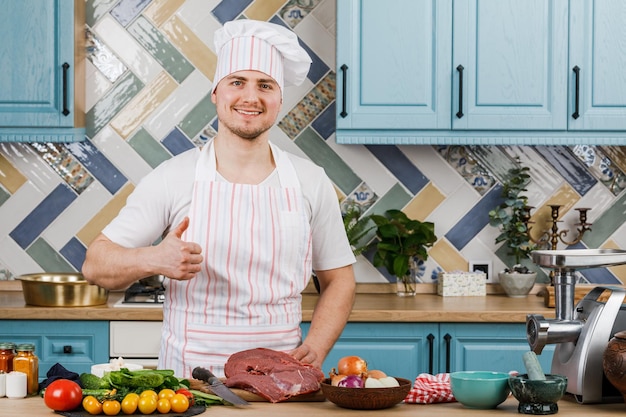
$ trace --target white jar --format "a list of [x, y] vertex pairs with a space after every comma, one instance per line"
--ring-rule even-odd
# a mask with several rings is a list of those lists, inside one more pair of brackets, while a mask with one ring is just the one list
[[27, 394], [27, 376], [24, 372], [12, 371], [6, 375], [6, 397], [15, 399], [19, 398], [25, 398]]
[[0, 372], [0, 398], [6, 396], [6, 373], [2, 372]]

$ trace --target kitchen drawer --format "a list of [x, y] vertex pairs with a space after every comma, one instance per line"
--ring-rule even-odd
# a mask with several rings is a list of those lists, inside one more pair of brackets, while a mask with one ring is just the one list
[[[158, 321], [110, 321], [110, 355], [112, 358], [119, 357], [137, 359], [154, 359], [158, 358], [160, 347], [162, 322]], [[137, 363], [134, 359], [132, 362]]]
[[107, 321], [52, 321], [42, 320], [36, 321], [0, 320], [0, 341], [8, 341], [16, 343], [33, 343], [35, 347], [35, 353], [39, 358], [39, 380], [46, 379], [46, 374], [53, 365], [59, 363], [69, 370], [77, 373], [90, 372], [91, 366], [96, 363], [109, 362], [108, 348], [109, 344], [109, 325]]

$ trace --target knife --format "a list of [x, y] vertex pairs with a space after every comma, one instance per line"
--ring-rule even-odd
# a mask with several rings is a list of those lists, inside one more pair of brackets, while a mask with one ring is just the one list
[[220, 381], [210, 370], [200, 367], [193, 368], [192, 374], [193, 378], [207, 382], [211, 387], [212, 391], [226, 401], [236, 406], [250, 405], [247, 401], [239, 397]]

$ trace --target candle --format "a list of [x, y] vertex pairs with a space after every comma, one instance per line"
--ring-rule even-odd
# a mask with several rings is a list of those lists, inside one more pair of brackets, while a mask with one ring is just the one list
[[27, 375], [22, 372], [14, 371], [6, 374], [6, 396], [9, 398], [25, 398], [27, 394]]

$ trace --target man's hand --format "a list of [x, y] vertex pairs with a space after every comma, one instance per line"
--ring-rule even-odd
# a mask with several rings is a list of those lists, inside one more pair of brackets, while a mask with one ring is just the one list
[[201, 269], [201, 264], [203, 259], [201, 246], [194, 242], [187, 242], [182, 240], [181, 237], [189, 225], [189, 218], [185, 217], [183, 221], [167, 234], [160, 244], [156, 246], [158, 258], [161, 265], [162, 274], [172, 279], [181, 280], [188, 280], [194, 278]]
[[321, 368], [322, 364], [322, 360], [315, 350], [310, 346], [306, 344], [302, 344], [291, 351], [290, 354], [292, 356], [296, 359], [304, 363], [312, 365], [316, 367]]

